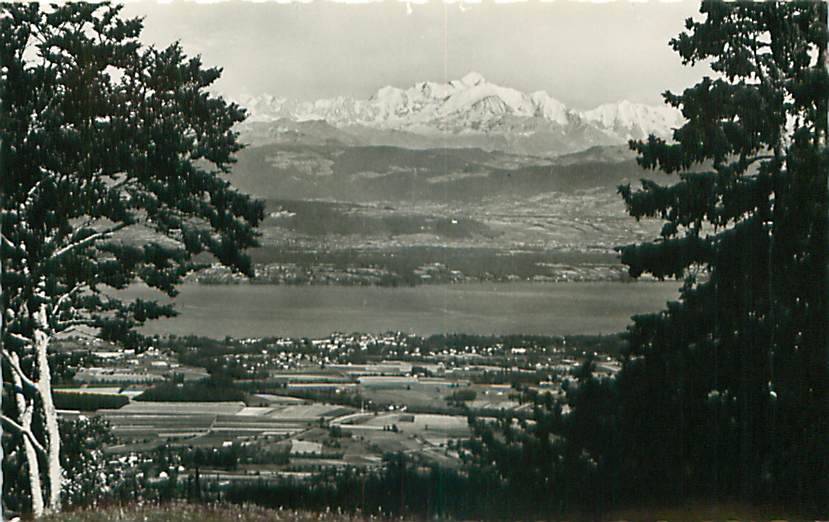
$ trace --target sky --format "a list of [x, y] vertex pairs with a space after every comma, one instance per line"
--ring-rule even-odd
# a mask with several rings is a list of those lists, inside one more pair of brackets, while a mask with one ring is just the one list
[[389, 0], [381, 3], [351, 4], [324, 2], [277, 4], [233, 1], [205, 4], [181, 1], [163, 4], [145, 1], [126, 4], [125, 15], [145, 17], [144, 42], [164, 45], [179, 40], [187, 54], [200, 54], [205, 64], [224, 68], [215, 90], [233, 100], [242, 95], [268, 94], [302, 100], [339, 96], [367, 98], [386, 84], [404, 88], [420, 81], [449, 81], [475, 70], [491, 82], [529, 92], [543, 90], [574, 109], [586, 109], [623, 99], [659, 105], [664, 90], [680, 90], [698, 81], [707, 70], [686, 67], [667, 43], [683, 29], [684, 20], [697, 14], [698, 4], [692, 1], [631, 3], [622, 0], [603, 4], [565, 1], [498, 4], [486, 0], [478, 4], [442, 3], [410, 4]]

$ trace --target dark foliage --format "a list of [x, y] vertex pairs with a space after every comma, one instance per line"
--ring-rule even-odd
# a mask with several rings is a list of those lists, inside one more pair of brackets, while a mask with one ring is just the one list
[[496, 504], [493, 498], [481, 494], [471, 480], [459, 472], [414, 461], [402, 454], [388, 454], [384, 459], [384, 467], [380, 472], [350, 469], [325, 472], [317, 478], [306, 480], [270, 482], [264, 480], [254, 483], [232, 485], [222, 492], [222, 499], [237, 503], [254, 503], [268, 507], [281, 507], [319, 511], [334, 506], [346, 512], [361, 512], [393, 517], [408, 515], [426, 519], [433, 518], [458, 518], [462, 517], [493, 518], [493, 513], [508, 514], [508, 510]]
[[94, 411], [100, 409], [116, 409], [126, 405], [129, 401], [128, 397], [121, 395], [102, 394], [77, 392], [57, 391], [53, 393], [53, 397], [56, 408], [64, 410]]
[[4, 346], [16, 346], [33, 335], [34, 323], [30, 317], [45, 301], [49, 331], [57, 332], [82, 325], [98, 328], [103, 339], [137, 342], [133, 327], [173, 313], [172, 307], [146, 301], [122, 302], [105, 290], [123, 288], [137, 279], [171, 296], [186, 273], [201, 266], [194, 256], [207, 252], [221, 263], [248, 274], [252, 264], [243, 250], [257, 244], [255, 228], [263, 218], [263, 205], [236, 191], [224, 177], [241, 147], [232, 128], [245, 117], [244, 109], [207, 94], [207, 89], [220, 77], [220, 69], [204, 68], [199, 58], [188, 58], [176, 43], [164, 49], [142, 47], [138, 39], [143, 23], [138, 19], [121, 19], [119, 6], [81, 3], [45, 9], [36, 4], [3, 4], [0, 31], [1, 90], [0, 127], [2, 134], [2, 278], [4, 305], [15, 312], [3, 324]]
[[[81, 3], [48, 6], [35, 3], [1, 3], [0, 8], [0, 246], [0, 281], [2, 288], [3, 383], [23, 382], [9, 388], [16, 407], [5, 410], [4, 426], [38, 435], [38, 448], [51, 465], [45, 467], [48, 509], [61, 509], [61, 482], [59, 460], [61, 437], [52, 401], [51, 370], [46, 357], [49, 341], [62, 332], [78, 328], [92, 329], [102, 339], [139, 347], [144, 340], [136, 330], [147, 321], [175, 314], [173, 306], [150, 300], [123, 300], [115, 291], [139, 281], [171, 297], [185, 276], [211, 259], [248, 276], [253, 270], [245, 249], [257, 245], [257, 227], [264, 216], [262, 204], [235, 190], [225, 178], [240, 147], [234, 127], [246, 117], [243, 109], [207, 92], [222, 71], [203, 67], [200, 58], [187, 57], [177, 43], [162, 49], [141, 45], [142, 20], [122, 18], [120, 5]], [[68, 377], [59, 367], [58, 379]], [[17, 435], [7, 442], [19, 444]]]
[[136, 397], [135, 401], [182, 402], [205, 402], [228, 401], [244, 401], [245, 393], [233, 384], [231, 380], [211, 376], [201, 381], [190, 383], [181, 383], [169, 382], [155, 385]]
[[659, 498], [739, 498], [750, 503], [762, 499], [792, 504], [810, 511], [829, 508], [829, 469], [825, 455], [829, 454], [829, 369], [827, 365], [827, 177], [829, 158], [826, 145], [828, 97], [826, 4], [817, 2], [767, 3], [704, 3], [705, 21], [687, 23], [687, 31], [671, 42], [686, 64], [709, 60], [718, 77], [705, 79], [681, 94], [665, 93], [665, 101], [681, 109], [688, 122], [676, 132], [674, 145], [654, 140], [632, 144], [643, 167], [677, 175], [675, 184], [661, 187], [644, 181], [641, 189], [620, 188], [631, 215], [665, 220], [660, 240], [622, 248], [622, 259], [633, 275], [648, 272], [658, 277], [685, 278], [680, 300], [660, 313], [636, 317], [626, 336], [630, 344], [625, 367], [616, 384], [618, 409], [604, 420], [615, 423], [618, 447], [633, 446], [634, 452], [613, 465], [636, 480], [628, 481], [630, 494]]
[[589, 361], [567, 388], [569, 413], [549, 397], [536, 396], [535, 424], [477, 424], [478, 438], [471, 443], [473, 469], [503, 479], [518, 503], [562, 513], [581, 508], [604, 512], [622, 506], [675, 505], [687, 502], [764, 502], [813, 516], [829, 513], [829, 367], [827, 363], [827, 237], [829, 153], [827, 149], [827, 6], [821, 2], [708, 2], [701, 4], [702, 21], [688, 20], [686, 30], [670, 43], [686, 63], [709, 61], [717, 77], [704, 79], [681, 94], [665, 93], [666, 102], [681, 109], [687, 121], [668, 143], [652, 137], [645, 143], [632, 143], [642, 166], [673, 176], [673, 185], [643, 180], [641, 188], [620, 187], [631, 216], [664, 220], [660, 239], [620, 249], [633, 277], [644, 274], [684, 280], [679, 300], [658, 313], [636, 316], [625, 335], [622, 371], [613, 379], [594, 378]]

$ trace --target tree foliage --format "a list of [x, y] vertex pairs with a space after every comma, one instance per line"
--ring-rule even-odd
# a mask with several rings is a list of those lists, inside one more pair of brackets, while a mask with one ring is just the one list
[[[172, 296], [186, 273], [200, 266], [192, 256], [206, 251], [225, 264], [250, 274], [251, 264], [243, 249], [257, 244], [255, 228], [264, 215], [261, 204], [234, 190], [224, 176], [240, 147], [232, 127], [244, 118], [244, 110], [206, 92], [220, 74], [220, 69], [204, 68], [199, 58], [187, 58], [177, 43], [165, 49], [143, 48], [138, 41], [142, 21], [120, 19], [118, 5], [75, 4], [47, 11], [35, 5], [4, 5], [2, 56], [3, 66], [2, 154], [3, 236], [3, 280], [8, 310], [36, 309], [42, 299], [49, 300], [49, 328], [56, 331], [80, 324], [100, 328], [103, 338], [122, 341], [136, 324], [172, 313], [171, 308], [144, 301], [124, 302], [99, 291], [104, 288], [124, 288], [137, 279]], [[11, 317], [5, 328], [6, 342], [32, 335], [34, 324], [25, 314]], [[32, 298], [40, 287], [39, 299]]]
[[[619, 189], [631, 216], [663, 220], [661, 236], [650, 242], [620, 248], [622, 260], [635, 278], [643, 274], [683, 280], [680, 297], [661, 312], [636, 316], [626, 332], [622, 371], [613, 379], [580, 378], [567, 393], [571, 412], [563, 417], [556, 413], [557, 406], [537, 399], [536, 425], [523, 430], [481, 428], [483, 445], [476, 449], [480, 465], [505, 460], [494, 469], [519, 491], [531, 491], [522, 478], [530, 469], [553, 482], [548, 491], [570, 506], [603, 507], [725, 500], [772, 503], [805, 513], [826, 515], [829, 496], [829, 368], [827, 364], [827, 216], [829, 76], [827, 72], [827, 11], [826, 2], [707, 2], [701, 5], [702, 20], [688, 19], [685, 31], [669, 43], [686, 64], [708, 63], [714, 74], [679, 94], [665, 92], [665, 102], [681, 110], [686, 120], [669, 143], [652, 136], [645, 142], [631, 142], [642, 167], [667, 173], [665, 181], [643, 180], [640, 187], [623, 186]], [[546, 440], [551, 422], [564, 441], [555, 452]], [[569, 479], [589, 488], [591, 499], [584, 499], [564, 485]], [[546, 462], [522, 457], [534, 449], [547, 451]], [[516, 458], [525, 463], [520, 473], [505, 474]]]
[[146, 321], [174, 314], [172, 306], [152, 301], [122, 299], [117, 291], [139, 281], [172, 297], [184, 276], [212, 259], [249, 275], [253, 270], [244, 249], [257, 244], [256, 228], [263, 217], [263, 205], [233, 189], [226, 177], [240, 145], [233, 127], [245, 117], [243, 109], [208, 92], [222, 71], [204, 67], [200, 59], [187, 57], [177, 43], [162, 49], [140, 45], [141, 20], [121, 18], [119, 5], [77, 3], [59, 6], [7, 3], [0, 6], [0, 105], [2, 220], [3, 351], [7, 383], [20, 382], [15, 391], [18, 420], [4, 416], [5, 426], [32, 434], [30, 411], [43, 408], [46, 436], [37, 442], [29, 435], [24, 438], [40, 450], [48, 466], [49, 506], [59, 508], [58, 426], [51, 396], [50, 371], [45, 352], [53, 335], [78, 327], [92, 328], [102, 338], [134, 346], [141, 342], [135, 329]]
[[[680, 177], [674, 184], [643, 183], [640, 190], [620, 189], [632, 217], [657, 217], [665, 221], [659, 241], [622, 248], [622, 258], [632, 273], [685, 278], [680, 298], [661, 313], [636, 317], [626, 336], [630, 346], [619, 386], [622, 429], [650, 451], [639, 456], [638, 472], [655, 478], [652, 492], [680, 495], [686, 493], [738, 496], [747, 499], [797, 500], [805, 506], [824, 505], [829, 489], [826, 464], [829, 403], [827, 371], [827, 175], [829, 163], [826, 140], [828, 100], [826, 4], [821, 2], [763, 3], [703, 3], [704, 21], [687, 21], [686, 30], [670, 43], [687, 65], [706, 61], [715, 73], [680, 94], [665, 93], [666, 102], [680, 109], [688, 122], [675, 131], [673, 144], [650, 137], [647, 143], [633, 143], [641, 165]], [[667, 469], [677, 471], [673, 481], [661, 481]]]

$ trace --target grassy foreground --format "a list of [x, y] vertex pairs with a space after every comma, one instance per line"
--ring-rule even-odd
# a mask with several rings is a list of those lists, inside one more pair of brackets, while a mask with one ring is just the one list
[[368, 520], [378, 520], [377, 516], [352, 515], [333, 512], [304, 512], [289, 510], [276, 510], [246, 505], [202, 505], [182, 503], [170, 503], [161, 505], [114, 507], [91, 509], [63, 513], [42, 519], [45, 522], [232, 522], [270, 522], [274, 521], [297, 522], [314, 521], [321, 522], [354, 522]]
[[[275, 521], [296, 522], [353, 522], [390, 520], [384, 517], [326, 512], [315, 512], [268, 509], [250, 505], [201, 505], [176, 502], [159, 505], [146, 505], [89, 509], [65, 513], [41, 519], [45, 522], [252, 522], [271, 522]], [[721, 521], [736, 522], [740, 521], [793, 522], [807, 519], [800, 517], [779, 516], [774, 510], [738, 505], [711, 504], [682, 508], [620, 511], [602, 516], [576, 515], [563, 519], [568, 521], [613, 522], [629, 521], [666, 522], [708, 522]], [[393, 519], [402, 522], [409, 519]]]

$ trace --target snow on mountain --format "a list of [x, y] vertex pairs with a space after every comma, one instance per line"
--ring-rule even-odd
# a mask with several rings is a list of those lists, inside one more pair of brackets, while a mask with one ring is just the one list
[[480, 120], [496, 119], [507, 114], [525, 118], [540, 117], [562, 125], [568, 124], [572, 113], [561, 103], [543, 92], [527, 94], [512, 88], [503, 87], [487, 82], [480, 74], [472, 72], [460, 79], [446, 83], [422, 82], [405, 89], [389, 86], [381, 88], [368, 101], [344, 97], [318, 100], [313, 102], [296, 102], [268, 95], [256, 97], [244, 97], [240, 102], [251, 111], [251, 121], [275, 121], [283, 117], [297, 121], [312, 120], [324, 120], [335, 125], [367, 125], [375, 127], [403, 128], [453, 119], [465, 120], [468, 112], [476, 111]]
[[334, 127], [352, 133], [370, 133], [374, 144], [378, 139], [377, 131], [396, 131], [400, 140], [400, 133], [431, 139], [439, 137], [450, 147], [453, 139], [460, 146], [477, 146], [494, 150], [551, 155], [577, 151], [595, 145], [614, 145], [645, 137], [651, 132], [665, 138], [671, 138], [671, 129], [682, 124], [680, 112], [668, 107], [656, 107], [622, 101], [616, 104], [605, 104], [583, 113], [569, 108], [542, 90], [528, 94], [515, 89], [490, 83], [480, 74], [471, 72], [459, 80], [452, 80], [447, 83], [421, 82], [407, 88], [388, 86], [381, 88], [367, 100], [339, 97], [307, 102], [300, 102], [272, 96], [245, 97], [239, 102], [251, 112], [246, 124], [258, 124], [288, 120], [295, 122], [323, 121]]
[[613, 104], [604, 104], [581, 114], [583, 119], [603, 130], [626, 139], [642, 139], [653, 133], [661, 137], [668, 138], [672, 137], [672, 129], [681, 126], [684, 119], [679, 111], [669, 106], [651, 106], [633, 103], [626, 100]]

